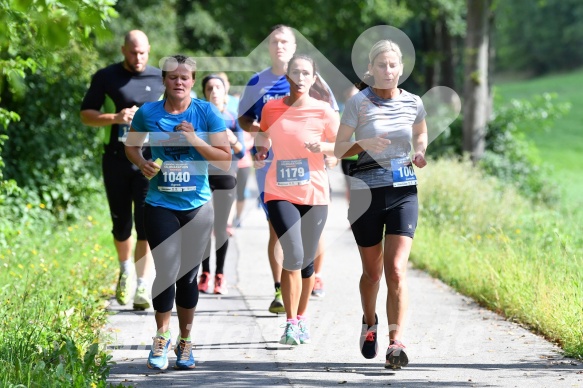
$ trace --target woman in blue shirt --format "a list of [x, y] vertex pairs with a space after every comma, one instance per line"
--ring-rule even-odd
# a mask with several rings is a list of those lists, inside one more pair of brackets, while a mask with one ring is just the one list
[[[176, 303], [180, 331], [175, 350], [177, 357], [175, 369], [189, 369], [195, 367], [190, 333], [198, 298], [197, 275], [200, 264], [203, 259], [207, 241], [210, 237], [214, 215], [208, 178], [208, 163], [224, 171], [229, 169], [231, 161], [231, 152], [224, 121], [217, 109], [208, 102], [191, 98], [190, 93], [195, 81], [196, 70], [194, 61], [180, 54], [165, 59], [162, 71], [163, 82], [166, 89], [164, 100], [145, 104], [135, 113], [126, 145], [126, 155], [150, 181], [145, 208], [145, 220], [146, 236], [152, 250], [156, 271], [152, 292], [157, 330], [147, 364], [150, 369], [166, 369], [168, 365], [167, 353], [171, 343], [169, 327], [174, 299]], [[144, 159], [141, 148], [147, 137], [152, 150], [152, 157], [156, 162]]]

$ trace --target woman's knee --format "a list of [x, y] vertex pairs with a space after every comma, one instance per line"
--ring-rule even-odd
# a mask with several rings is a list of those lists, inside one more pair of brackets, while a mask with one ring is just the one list
[[300, 270], [303, 268], [304, 256], [304, 251], [301, 239], [298, 234], [294, 234], [290, 229], [286, 234], [282, 236], [279, 240], [281, 244], [283, 252], [283, 263], [282, 265], [284, 269], [292, 271], [295, 270]]
[[362, 276], [364, 280], [372, 285], [376, 285], [380, 283], [382, 276], [382, 271], [364, 271]]
[[397, 284], [406, 281], [407, 270], [406, 265], [404, 266], [392, 266], [388, 268], [385, 275], [388, 282], [395, 283]]
[[284, 254], [284, 258], [282, 266], [285, 270], [292, 271], [301, 270], [303, 265], [303, 259], [285, 257], [285, 252]]
[[382, 246], [379, 244], [371, 247], [359, 247], [362, 262], [363, 270], [363, 278], [368, 282], [373, 285], [378, 284], [381, 280], [383, 272], [383, 253]]

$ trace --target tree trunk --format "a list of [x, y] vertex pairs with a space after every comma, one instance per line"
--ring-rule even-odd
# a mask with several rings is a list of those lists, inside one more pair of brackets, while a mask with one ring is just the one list
[[440, 33], [440, 46], [442, 55], [440, 64], [441, 78], [439, 82], [440, 86], [446, 86], [454, 90], [455, 90], [455, 70], [452, 37], [449, 31], [445, 18], [442, 14], [439, 19]]
[[495, 69], [496, 52], [495, 47], [494, 41], [495, 21], [495, 16], [494, 12], [489, 12], [488, 19], [488, 23], [489, 29], [488, 34], [489, 38], [488, 53], [488, 92], [487, 115], [488, 122], [493, 115], [494, 105], [492, 87], [493, 89], [493, 76]]
[[436, 73], [435, 69], [436, 65], [435, 60], [435, 24], [430, 20], [426, 20], [421, 22], [423, 40], [424, 44], [424, 86], [427, 91], [435, 86], [435, 79]]
[[489, 25], [488, 20], [490, 0], [467, 0], [467, 31], [465, 45], [465, 71], [463, 117], [463, 150], [470, 153], [472, 161], [476, 162], [484, 155], [488, 104], [488, 54], [489, 38], [488, 29]]

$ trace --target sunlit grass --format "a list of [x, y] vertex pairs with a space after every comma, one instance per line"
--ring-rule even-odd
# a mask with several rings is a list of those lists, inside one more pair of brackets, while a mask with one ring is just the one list
[[102, 208], [107, 206], [101, 198], [96, 198], [96, 210], [82, 220], [72, 225], [21, 233], [11, 242], [10, 249], [0, 252], [0, 326], [0, 386], [57, 387], [69, 386], [76, 387], [105, 386], [109, 358], [97, 342], [100, 331], [106, 320], [105, 302], [111, 290], [117, 268], [110, 245], [108, 212], [103, 212]]
[[561, 345], [567, 355], [583, 358], [583, 238], [576, 232], [577, 228], [571, 221], [561, 218], [558, 212], [544, 208], [535, 208], [509, 188], [500, 187], [496, 180], [483, 176], [467, 162], [441, 160], [429, 164], [427, 168], [419, 171], [421, 204], [419, 228], [416, 234], [412, 259], [415, 265], [442, 279], [463, 293], [472, 297], [487, 307], [529, 327]]

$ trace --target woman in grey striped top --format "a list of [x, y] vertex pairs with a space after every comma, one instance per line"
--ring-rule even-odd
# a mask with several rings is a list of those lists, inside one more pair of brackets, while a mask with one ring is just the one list
[[427, 142], [426, 114], [421, 98], [397, 87], [403, 71], [402, 53], [398, 45], [391, 41], [381, 40], [370, 49], [368, 71], [359, 87], [361, 91], [347, 101], [336, 140], [335, 155], [340, 158], [358, 155], [358, 160], [350, 172], [350, 201], [348, 216], [361, 257], [363, 271], [360, 281], [360, 289], [363, 314], [360, 348], [364, 358], [375, 358], [378, 350], [377, 335], [378, 316], [375, 311], [380, 282], [384, 269], [388, 292], [386, 305], [390, 342], [386, 356], [385, 368], [399, 368], [408, 364], [405, 347], [401, 341], [408, 304], [406, 270], [418, 217], [417, 182], [413, 165], [419, 168], [426, 166], [425, 153]]

